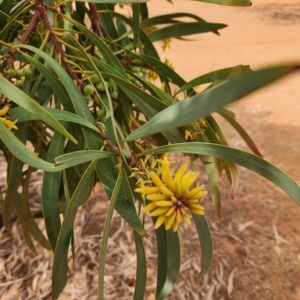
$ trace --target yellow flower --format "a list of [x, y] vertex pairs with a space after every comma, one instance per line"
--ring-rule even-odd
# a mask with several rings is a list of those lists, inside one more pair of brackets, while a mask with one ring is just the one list
[[196, 139], [199, 134], [203, 134], [206, 130], [207, 125], [206, 124], [204, 119], [201, 119], [194, 123], [194, 129], [197, 131], [193, 132], [189, 131], [190, 130], [185, 130], [185, 140], [192, 140]]
[[10, 105], [8, 105], [4, 106], [1, 110], [0, 108], [0, 116], [5, 116], [3, 115], [7, 114], [8, 111], [10, 107], [8, 106]]
[[4, 116], [8, 113], [10, 107], [8, 106], [10, 105], [8, 105], [4, 106], [1, 110], [0, 108], [0, 121], [1, 121], [7, 126], [9, 130], [14, 129], [18, 129], [16, 125], [15, 125], [17, 122], [17, 120], [13, 121], [8, 120], [6, 117], [1, 117]]
[[147, 76], [147, 80], [151, 82], [155, 81], [158, 77], [158, 75], [155, 71], [150, 69], [148, 72]]
[[171, 38], [167, 38], [167, 39], [161, 41], [162, 43], [162, 48], [164, 52], [167, 48], [170, 49], [170, 44], [172, 40]]
[[157, 173], [150, 171], [149, 174], [150, 182], [148, 187], [144, 181], [140, 183], [139, 188], [135, 189], [136, 192], [141, 193], [144, 199], [146, 198], [149, 202], [142, 210], [143, 213], [150, 212], [150, 215], [157, 218], [155, 225], [155, 229], [159, 228], [163, 223], [167, 231], [172, 227], [173, 231], [177, 231], [179, 225], [182, 219], [187, 223], [190, 224], [190, 218], [188, 212], [186, 211], [187, 207], [193, 214], [204, 215], [204, 208], [197, 201], [208, 193], [202, 189], [205, 187], [202, 185], [194, 188], [190, 190], [190, 188], [197, 179], [199, 174], [195, 172], [189, 171], [186, 172], [187, 164], [183, 164], [174, 175], [170, 169], [170, 165], [175, 162], [169, 160], [166, 154], [158, 161], [160, 165]]

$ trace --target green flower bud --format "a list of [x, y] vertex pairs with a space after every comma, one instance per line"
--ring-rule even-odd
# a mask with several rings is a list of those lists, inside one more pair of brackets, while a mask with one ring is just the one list
[[95, 90], [94, 86], [88, 84], [88, 85], [85, 86], [83, 92], [85, 96], [89, 96], [93, 94]]
[[136, 65], [141, 65], [142, 63], [143, 62], [139, 59], [136, 58], [132, 60], [132, 63]]
[[103, 82], [101, 82], [97, 85], [97, 89], [100, 91], [105, 91], [105, 88], [104, 83], [105, 84], [107, 88], [109, 85], [107, 81], [106, 82], [105, 80], [103, 85]]
[[16, 85], [18, 88], [22, 88], [24, 84], [23, 80], [20, 79], [16, 81]]
[[32, 74], [32, 70], [30, 69], [24, 69], [24, 74], [25, 78], [27, 78], [31, 76]]
[[20, 78], [24, 76], [24, 70], [22, 69], [18, 69], [17, 68], [16, 73], [17, 78]]
[[102, 108], [98, 110], [97, 112], [97, 116], [100, 120], [101, 119], [105, 118], [106, 114], [106, 113], [105, 109]]
[[131, 71], [134, 73], [140, 73], [140, 68], [135, 66], [133, 66], [132, 68], [131, 66]]
[[96, 104], [96, 105], [101, 106], [102, 105], [102, 101], [100, 96], [96, 94], [94, 96], [93, 94], [93, 99]]
[[99, 79], [98, 75], [94, 74], [89, 77], [89, 78], [92, 83], [96, 84], [100, 82], [100, 77]]
[[16, 71], [14, 69], [10, 68], [11, 69], [7, 70], [7, 75], [12, 78], [16, 77]]
[[117, 92], [113, 91], [111, 94], [111, 97], [114, 99], [118, 99], [119, 95]]

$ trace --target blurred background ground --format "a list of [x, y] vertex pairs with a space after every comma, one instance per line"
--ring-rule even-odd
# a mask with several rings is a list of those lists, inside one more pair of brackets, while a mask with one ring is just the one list
[[[203, 201], [213, 234], [215, 247], [215, 257], [212, 269], [202, 280], [196, 280], [200, 268], [201, 255], [195, 229], [191, 226], [181, 227], [179, 231], [182, 242], [182, 270], [176, 287], [168, 299], [289, 299], [293, 300], [300, 299], [300, 250], [299, 207], [280, 190], [257, 175], [240, 167], [240, 185], [235, 200], [229, 200], [228, 185], [224, 177], [220, 178], [223, 212], [222, 220], [216, 217], [209, 194]], [[210, 71], [241, 64], [248, 64], [254, 69], [281, 62], [300, 61], [299, 53], [300, 47], [300, 4], [298, 0], [254, 0], [252, 7], [246, 8], [221, 7], [189, 1], [175, 0], [173, 5], [161, 0], [151, 0], [149, 4], [151, 15], [174, 11], [185, 11], [197, 14], [208, 21], [228, 24], [230, 26], [220, 31], [221, 36], [208, 34], [191, 37], [192, 42], [172, 41], [170, 50], [161, 53], [161, 57], [170, 59], [178, 73], [188, 80]], [[265, 158], [283, 169], [300, 183], [300, 146], [300, 92], [299, 88], [300, 74], [295, 74], [257, 92], [230, 106], [235, 113], [239, 122], [248, 130]], [[29, 252], [20, 235], [18, 222], [14, 221], [10, 231], [0, 230], [0, 299], [50, 299], [51, 268], [52, 256], [50, 252], [39, 248], [39, 256], [34, 256]], [[59, 299], [96, 299], [98, 250], [101, 230], [108, 202], [98, 186], [91, 198], [79, 211], [75, 231], [77, 244], [75, 261], [70, 260], [70, 271], [68, 285]], [[131, 228], [115, 215], [107, 253], [105, 299], [131, 299], [135, 283], [135, 251]], [[147, 294], [146, 299], [154, 299], [155, 287], [155, 242], [149, 221], [146, 228], [150, 236], [145, 240], [147, 256], [149, 260]], [[240, 138], [225, 122], [220, 119], [227, 137], [234, 147], [246, 149]], [[33, 202], [39, 203], [41, 176], [36, 173], [31, 184]], [[5, 193], [5, 163], [1, 159], [0, 180], [1, 188]], [[206, 175], [202, 172], [201, 180], [207, 185]]]

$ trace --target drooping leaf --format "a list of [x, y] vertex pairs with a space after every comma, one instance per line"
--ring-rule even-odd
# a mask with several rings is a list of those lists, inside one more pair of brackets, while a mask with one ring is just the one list
[[158, 287], [161, 286], [161, 289], [157, 289], [156, 294], [156, 299], [161, 300], [169, 295], [173, 289], [178, 277], [179, 273], [181, 260], [180, 259], [181, 254], [180, 251], [180, 244], [179, 240], [178, 233], [171, 230], [166, 230], [166, 239], [163, 243], [167, 250], [166, 257], [167, 261], [166, 272], [164, 280]]
[[232, 6], [251, 6], [252, 4], [253, 3], [249, 0], [191, 0], [194, 1], [203, 2], [207, 3], [223, 5]]
[[264, 177], [279, 187], [285, 192], [300, 206], [300, 187], [298, 183], [294, 181], [291, 177], [279, 168], [258, 156], [252, 154], [241, 150], [228, 147], [223, 145], [219, 145], [204, 143], [191, 142], [189, 143], [175, 144], [161, 147], [146, 151], [138, 155], [139, 156], [151, 154], [157, 154], [171, 152], [191, 153], [216, 157], [233, 162], [234, 163], [242, 166]]
[[235, 117], [232, 117], [231, 113], [227, 110], [223, 108], [217, 111], [217, 113], [221, 115], [226, 121], [231, 124], [234, 129], [238, 132], [243, 139], [254, 154], [262, 157], [262, 155], [260, 152], [252, 139], [241, 125], [236, 121]]
[[[11, 220], [11, 216], [14, 205], [14, 200], [15, 202], [16, 197], [19, 197], [18, 193], [18, 189], [20, 184], [22, 180], [22, 170], [24, 165], [23, 161], [18, 158], [10, 148], [15, 146], [14, 141], [10, 141], [10, 137], [15, 139], [22, 147], [26, 147], [24, 145], [27, 133], [27, 124], [20, 125], [16, 136], [9, 131], [4, 124], [0, 120], [0, 136], [2, 140], [10, 152], [8, 156], [7, 177], [7, 191], [4, 202], [3, 213], [3, 219], [4, 225], [7, 230], [10, 228]], [[12, 142], [11, 146], [9, 146], [9, 142]], [[8, 138], [6, 138], [6, 134], [8, 134]], [[5, 142], [8, 142], [8, 146]]]
[[[48, 107], [44, 107], [45, 110], [55, 118], [60, 121], [64, 121], [76, 123], [87, 127], [92, 129], [96, 132], [99, 132], [99, 130], [96, 126], [80, 116], [76, 115], [73, 113], [66, 111], [52, 108]], [[35, 120], [38, 120], [39, 118], [38, 116], [34, 115], [29, 111], [24, 110], [22, 107], [15, 107], [17, 108], [12, 108], [9, 112], [12, 117], [20, 122]]]
[[54, 258], [53, 262], [52, 279], [52, 300], [57, 299], [66, 284], [68, 267], [67, 266], [67, 260], [69, 245], [73, 228], [74, 223], [78, 208], [82, 200], [81, 196], [90, 180], [91, 180], [97, 160], [94, 160], [89, 166], [86, 170], [81, 179], [73, 195], [66, 211], [62, 225], [59, 234], [55, 250]]
[[201, 215], [192, 214], [193, 219], [196, 227], [200, 243], [201, 249], [201, 262], [202, 260], [201, 271], [199, 275], [199, 276], [203, 276], [207, 273], [211, 266], [213, 261], [213, 244], [212, 237], [209, 226], [208, 221], [207, 221], [205, 216], [204, 215], [200, 216]]
[[59, 132], [68, 138], [76, 144], [76, 139], [68, 133], [66, 129], [51, 115], [41, 106], [38, 104], [26, 94], [9, 81], [2, 76], [0, 76], [0, 93], [6, 97], [10, 99], [21, 107], [29, 111], [40, 119]]
[[228, 25], [222, 24], [202, 22], [186, 22], [184, 23], [179, 23], [164, 27], [164, 28], [159, 29], [152, 32], [148, 35], [150, 40], [153, 42], [163, 40], [170, 38], [179, 38], [185, 36], [202, 33], [209, 32], [214, 32], [221, 29], [226, 27]]
[[300, 67], [293, 64], [267, 68], [262, 70], [247, 74], [238, 78], [228, 81], [221, 85], [192, 97], [168, 108], [160, 112], [147, 122], [128, 136], [124, 141], [129, 141], [176, 127], [182, 126], [199, 119], [234, 101], [238, 100], [254, 91], [267, 85], [299, 69]]
[[[60, 172], [45, 172], [44, 174], [42, 186], [42, 207], [43, 215], [45, 222], [46, 232], [53, 251], [55, 250], [56, 244], [59, 234], [61, 227], [60, 215], [59, 206], [59, 194]], [[47, 157], [47, 161], [54, 164], [55, 157], [63, 153], [65, 140], [63, 136], [59, 133], [55, 133], [52, 140], [49, 148]]]
[[113, 190], [111, 196], [109, 205], [104, 224], [102, 233], [102, 237], [100, 245], [99, 263], [98, 272], [98, 298], [99, 300], [103, 300], [105, 299], [104, 294], [104, 285], [105, 265], [105, 261], [107, 244], [109, 235], [109, 231], [111, 224], [112, 217], [115, 207], [119, 194], [120, 189], [124, 175], [124, 172], [122, 168], [120, 171]]

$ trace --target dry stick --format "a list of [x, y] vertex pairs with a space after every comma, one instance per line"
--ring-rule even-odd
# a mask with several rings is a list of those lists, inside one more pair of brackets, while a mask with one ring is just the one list
[[103, 34], [101, 28], [99, 14], [98, 16], [97, 10], [95, 4], [92, 3], [88, 3], [89, 5], [90, 10], [92, 14], [91, 18], [92, 28], [93, 30], [98, 36], [103, 38]]
[[89, 3], [89, 7], [92, 14], [91, 20], [92, 24], [92, 27], [94, 31], [99, 37], [104, 38], [103, 32], [104, 33], [110, 41], [112, 41], [112, 39], [109, 34], [105, 29], [101, 23], [100, 18], [97, 11], [96, 5], [93, 3]]
[[61, 56], [62, 62], [67, 72], [71, 77], [74, 80], [80, 85], [83, 86], [83, 84], [82, 82], [77, 76], [74, 72], [72, 68], [70, 67], [69, 63], [66, 62], [67, 60], [65, 53], [62, 48], [56, 37], [53, 33], [53, 28], [46, 13], [44, 12], [41, 16], [43, 22], [46, 30], [48, 30], [50, 33], [49, 38], [55, 49], [57, 53]]

